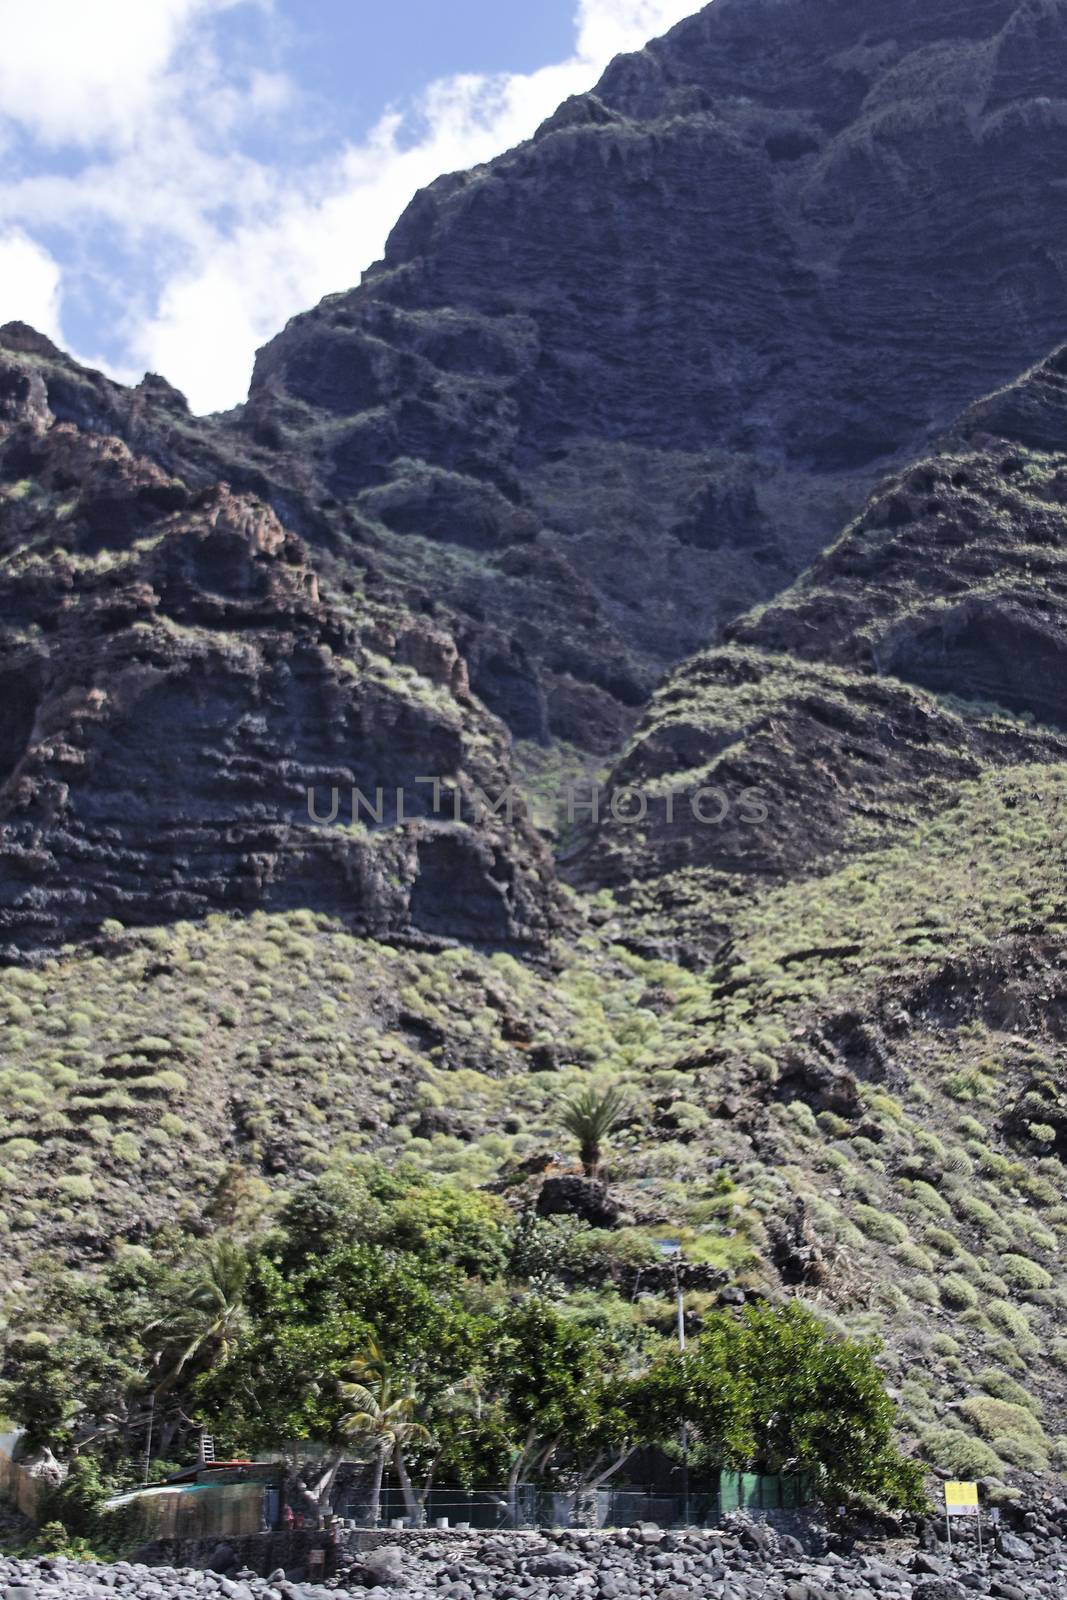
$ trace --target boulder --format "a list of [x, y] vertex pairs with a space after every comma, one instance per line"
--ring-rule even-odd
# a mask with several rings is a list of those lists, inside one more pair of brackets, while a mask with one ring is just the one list
[[610, 1195], [606, 1185], [598, 1180], [572, 1175], [562, 1175], [545, 1179], [536, 1203], [537, 1214], [541, 1216], [568, 1215], [575, 1216], [598, 1228], [613, 1228], [618, 1222], [619, 1208]]
[[356, 1569], [359, 1580], [368, 1588], [377, 1587], [397, 1589], [408, 1587], [404, 1567], [403, 1551], [397, 1546], [389, 1545], [367, 1552], [362, 1559], [360, 1568]]
[[1035, 1552], [1031, 1545], [1017, 1535], [1005, 1530], [998, 1536], [997, 1545], [1001, 1554], [1011, 1560], [1018, 1561], [1032, 1562], [1035, 1558]]

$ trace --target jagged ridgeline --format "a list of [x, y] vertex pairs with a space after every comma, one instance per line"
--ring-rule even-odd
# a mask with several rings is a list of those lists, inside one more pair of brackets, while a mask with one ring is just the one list
[[[881, 1332], [910, 1444], [955, 1474], [1023, 1475], [1065, 1465], [1067, 1167], [1064, 637], [1067, 441], [1067, 231], [1067, 9], [1055, 2], [718, 0], [562, 107], [524, 147], [417, 195], [364, 283], [296, 319], [259, 354], [246, 406], [200, 419], [161, 377], [129, 390], [82, 368], [21, 324], [0, 330], [0, 1180], [10, 1303], [47, 1270], [85, 1270], [165, 1224], [194, 1225], [234, 1164], [283, 1188], [372, 1154], [529, 1201], [560, 1152], [559, 1094], [590, 1082], [622, 1088], [629, 1118], [612, 1140], [610, 1225], [572, 1230], [560, 1268], [569, 1286], [637, 1326], [664, 1313], [634, 1292], [667, 1236], [704, 1275], [688, 1296], [694, 1326], [720, 1295], [806, 1295], [853, 1332]], [[597, 769], [649, 800], [646, 817], [569, 829], [558, 851], [534, 823], [478, 804], [519, 778]], [[314, 823], [307, 790], [405, 794], [406, 813]], [[712, 823], [656, 801], [697, 787], [760, 798]], [[435, 813], [429, 775], [460, 799]]]

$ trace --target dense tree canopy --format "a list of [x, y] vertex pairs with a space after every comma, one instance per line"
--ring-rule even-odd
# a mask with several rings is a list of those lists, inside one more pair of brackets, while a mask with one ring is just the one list
[[672, 1443], [685, 1423], [695, 1472], [727, 1467], [812, 1471], [830, 1496], [862, 1491], [889, 1504], [919, 1504], [920, 1473], [896, 1453], [892, 1438], [894, 1410], [869, 1346], [838, 1337], [801, 1303], [707, 1313], [687, 1353], [674, 1349], [668, 1317], [662, 1331], [634, 1318], [613, 1288], [571, 1296], [560, 1284], [526, 1278], [520, 1226], [496, 1198], [370, 1166], [310, 1181], [246, 1231], [198, 1241], [162, 1236], [153, 1250], [126, 1248], [94, 1276], [59, 1275], [7, 1340], [1, 1405], [39, 1443], [66, 1457], [93, 1458], [117, 1480], [136, 1481], [143, 1460], [187, 1454], [201, 1425], [233, 1453], [325, 1448], [324, 1494], [342, 1454], [365, 1462], [379, 1477], [388, 1460], [415, 1509], [434, 1480], [511, 1486], [527, 1478], [588, 1490], [612, 1476], [639, 1445]]

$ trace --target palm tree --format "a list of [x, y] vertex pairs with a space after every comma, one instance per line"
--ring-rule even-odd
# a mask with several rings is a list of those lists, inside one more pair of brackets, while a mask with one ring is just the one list
[[246, 1250], [235, 1242], [222, 1238], [202, 1248], [197, 1259], [192, 1280], [185, 1285], [184, 1303], [173, 1317], [161, 1319], [148, 1328], [164, 1327], [170, 1357], [163, 1383], [169, 1389], [193, 1358], [209, 1352], [212, 1359], [225, 1359], [247, 1321], [244, 1300], [250, 1272], [250, 1261]]
[[372, 1477], [370, 1511], [372, 1523], [376, 1526], [380, 1518], [381, 1487], [386, 1460], [392, 1453], [409, 1515], [417, 1521], [418, 1509], [404, 1461], [404, 1447], [415, 1440], [430, 1441], [430, 1431], [414, 1417], [419, 1402], [413, 1378], [393, 1372], [376, 1341], [370, 1340], [365, 1354], [353, 1364], [353, 1381], [342, 1384], [341, 1393], [357, 1408], [342, 1418], [342, 1431], [350, 1438], [362, 1439], [372, 1445], [374, 1468]]
[[578, 1140], [580, 1161], [587, 1178], [594, 1179], [598, 1177], [605, 1142], [610, 1134], [627, 1116], [629, 1108], [622, 1091], [615, 1087], [599, 1090], [593, 1085], [560, 1102], [560, 1121], [563, 1128]]
[[[222, 1237], [200, 1249], [191, 1279], [182, 1281], [182, 1303], [145, 1328], [145, 1336], [162, 1329], [162, 1338], [150, 1356], [144, 1472], [147, 1481], [152, 1456], [156, 1402], [173, 1391], [193, 1358], [206, 1358], [205, 1365], [226, 1358], [247, 1322], [244, 1298], [250, 1273], [250, 1258], [244, 1247]], [[163, 1443], [168, 1443], [180, 1424], [174, 1420], [164, 1424]], [[178, 1417], [185, 1415], [178, 1406]]]

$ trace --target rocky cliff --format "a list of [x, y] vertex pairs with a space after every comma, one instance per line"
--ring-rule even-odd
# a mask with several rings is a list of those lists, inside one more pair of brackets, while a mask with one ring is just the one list
[[[167, 1224], [195, 1230], [234, 1168], [289, 1183], [371, 1152], [532, 1202], [545, 1171], [561, 1172], [559, 1095], [591, 1081], [621, 1086], [633, 1113], [612, 1149], [613, 1226], [561, 1234], [559, 1268], [618, 1315], [672, 1330], [673, 1306], [638, 1294], [669, 1235], [702, 1274], [688, 1303], [693, 1331], [713, 1298], [808, 1293], [855, 1333], [882, 1332], [911, 1443], [946, 1473], [1012, 1475], [1067, 1464], [1061, 1251], [1067, 1239], [1067, 1012], [1065, 590], [1067, 439], [1064, 295], [1067, 5], [1061, 1], [718, 0], [554, 115], [527, 146], [419, 195], [364, 284], [297, 319], [260, 354], [247, 406], [224, 418], [196, 419], [161, 377], [128, 390], [80, 367], [19, 324], [0, 330], [0, 946], [0, 1243], [27, 1281], [43, 1263], [79, 1269]], [[538, 771], [611, 767], [600, 823], [565, 840], [560, 870], [532, 825], [488, 810], [516, 770], [515, 736]], [[383, 815], [343, 827], [309, 817], [355, 787], [387, 797]], [[606, 805], [625, 788], [642, 790], [649, 814], [620, 821]], [[430, 775], [459, 797], [435, 813]]]
[[[572, 846], [567, 865], [577, 883], [615, 888], [642, 913], [645, 937], [708, 951], [727, 935], [732, 900], [882, 847], [916, 822], [954, 804], [958, 784], [986, 769], [1028, 761], [1061, 762], [1067, 754], [1064, 672], [1067, 665], [1067, 356], [1061, 351], [965, 410], [927, 457], [881, 483], [862, 512], [790, 589], [729, 625], [726, 644], [691, 658], [658, 690], [629, 747], [611, 772], [598, 824]], [[669, 814], [662, 799], [638, 828], [612, 815], [611, 799], [626, 788], [685, 796], [703, 787], [722, 798], [704, 802], [701, 817], [681, 798]], [[758, 791], [758, 818], [742, 798]]]
[[712, 640], [723, 624], [800, 573], [894, 463], [914, 456], [969, 402], [1045, 354], [1064, 337], [1067, 12], [1058, 2], [911, 0], [892, 6], [824, 0], [718, 0], [641, 52], [615, 61], [595, 91], [566, 103], [526, 145], [472, 172], [442, 178], [413, 201], [363, 285], [295, 319], [260, 355], [238, 430], [269, 452], [297, 451], [327, 515], [453, 628], [479, 694], [520, 736], [613, 751], [665, 667]]
[[61, 422], [51, 407], [66, 382], [86, 379], [17, 329], [0, 352], [0, 614], [3, 695], [0, 716], [0, 933], [12, 951], [87, 935], [109, 919], [133, 925], [200, 916], [214, 910], [312, 906], [334, 911], [368, 934], [465, 938], [474, 944], [538, 947], [558, 920], [550, 859], [527, 820], [494, 816], [489, 805], [510, 782], [507, 735], [473, 698], [454, 642], [429, 622], [374, 602], [356, 571], [335, 586], [313, 571], [305, 545], [263, 500], [216, 481], [196, 488], [122, 442], [108, 418]]

